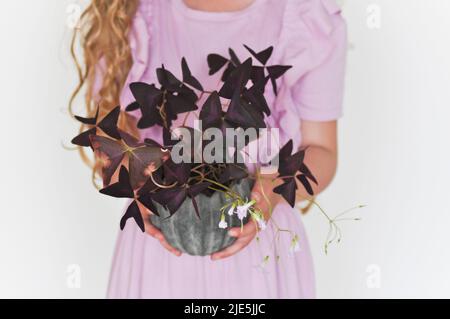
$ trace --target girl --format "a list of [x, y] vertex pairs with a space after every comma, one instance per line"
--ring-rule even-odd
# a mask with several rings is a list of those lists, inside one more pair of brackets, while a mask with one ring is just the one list
[[[98, 102], [107, 111], [119, 104], [124, 108], [134, 100], [128, 87], [133, 82], [156, 83], [155, 69], [163, 64], [179, 78], [181, 71], [179, 65], [182, 57], [186, 58], [194, 75], [211, 90], [217, 90], [221, 75], [209, 76], [206, 58], [209, 53], [217, 53], [227, 57], [228, 48], [233, 48], [242, 61], [249, 56], [243, 44], [259, 51], [273, 45], [275, 49], [269, 65], [278, 64], [294, 66], [278, 81], [279, 93], [276, 97], [271, 89], [266, 91], [266, 97], [271, 107], [270, 127], [280, 128], [282, 146], [291, 138], [296, 148], [308, 147], [306, 162], [318, 179], [319, 185], [314, 190], [317, 195], [331, 182], [336, 170], [337, 155], [336, 120], [341, 117], [346, 49], [346, 25], [334, 0], [93, 0], [82, 17], [81, 31], [85, 69], [79, 68], [80, 82], [74, 96], [85, 86], [87, 111], [92, 114]], [[259, 206], [268, 210], [260, 196], [263, 191], [276, 206], [273, 213], [279, 227], [290, 229], [298, 235], [298, 239], [282, 233], [276, 246], [273, 240], [274, 233], [267, 230], [259, 234], [259, 241], [255, 240], [257, 230], [254, 223], [249, 223], [242, 229], [231, 229], [230, 234], [238, 240], [230, 247], [209, 257], [195, 257], [183, 255], [168, 244], [161, 232], [152, 225], [146, 215], [146, 234], [142, 233], [134, 223], [129, 223], [123, 232], [119, 232], [110, 278], [108, 297], [113, 298], [311, 298], [315, 297], [313, 266], [306, 236], [297, 211], [278, 199], [270, 182], [256, 183], [253, 195]], [[145, 137], [160, 136], [152, 128], [145, 132]], [[299, 188], [298, 198], [306, 198], [307, 194]]]

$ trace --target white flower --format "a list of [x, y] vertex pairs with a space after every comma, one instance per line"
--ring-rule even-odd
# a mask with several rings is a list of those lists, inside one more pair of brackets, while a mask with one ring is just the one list
[[224, 229], [226, 229], [228, 227], [228, 223], [226, 221], [222, 220], [221, 222], [220, 220], [219, 227], [219, 228]]
[[257, 223], [260, 230], [263, 231], [267, 228], [267, 224], [261, 212], [256, 212], [252, 214], [252, 215], [254, 219]]
[[249, 208], [254, 205], [254, 201], [251, 201], [244, 205], [240, 206], [237, 207], [237, 214], [239, 219], [242, 220], [247, 216]]
[[295, 235], [291, 241], [291, 244], [289, 250], [290, 253], [293, 254], [301, 250], [300, 249], [299, 239], [298, 235]]
[[227, 213], [230, 217], [231, 216], [234, 214], [235, 210], [235, 206], [233, 204], [228, 211]]
[[259, 227], [261, 231], [263, 231], [267, 228], [267, 224], [265, 220], [261, 218], [258, 218], [257, 221]]
[[219, 228], [224, 229], [226, 229], [228, 227], [228, 223], [225, 221], [225, 217], [226, 216], [222, 215], [219, 225]]

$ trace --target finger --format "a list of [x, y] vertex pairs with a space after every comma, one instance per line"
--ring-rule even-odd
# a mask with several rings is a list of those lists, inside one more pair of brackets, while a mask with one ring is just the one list
[[145, 226], [145, 232], [149, 235], [158, 239], [162, 236], [162, 234], [160, 230], [152, 224], [150, 220], [147, 215], [147, 219], [143, 217]]
[[149, 235], [159, 240], [163, 238], [165, 238], [164, 237], [161, 231], [157, 228], [148, 220], [145, 223], [145, 232]]
[[161, 245], [167, 250], [171, 253], [178, 257], [182, 255], [182, 253], [178, 250], [171, 246], [167, 241], [163, 235], [161, 240], [160, 238], [159, 240]]
[[150, 220], [151, 211], [149, 210], [143, 205], [139, 202], [138, 201], [138, 206], [139, 206], [143, 221], [144, 221], [145, 227], [145, 232], [149, 235], [158, 239], [159, 239], [163, 236], [160, 230], [153, 225]]
[[177, 256], [181, 256], [181, 252], [170, 245], [165, 238], [162, 232], [157, 228], [148, 220], [145, 224], [145, 229], [146, 233], [158, 240], [159, 240], [162, 246], [170, 252]]
[[244, 248], [252, 241], [256, 234], [257, 229], [255, 224], [251, 221], [245, 225], [242, 229], [238, 227], [230, 229], [229, 235], [235, 237], [239, 239], [232, 245], [219, 252], [212, 254], [211, 257], [212, 260], [217, 260], [226, 258], [234, 255]]
[[235, 243], [221, 251], [215, 253], [211, 255], [211, 260], [215, 261], [218, 260], [226, 258], [236, 254], [237, 253], [242, 249], [245, 247], [243, 241], [241, 240], [237, 240]]
[[253, 190], [251, 194], [251, 199], [256, 201], [256, 204], [259, 204], [260, 203], [262, 199], [262, 195], [260, 194], [259, 190]]
[[142, 209], [141, 212], [142, 216], [144, 220], [145, 228], [145, 232], [149, 235], [160, 241], [161, 245], [166, 249], [173, 254], [177, 256], [181, 256], [181, 252], [170, 245], [165, 238], [162, 232], [156, 227], [152, 224], [149, 217], [151, 213], [148, 209]]
[[148, 227], [146, 224], [146, 233], [158, 240], [162, 246], [170, 252], [177, 256], [181, 256], [181, 252], [170, 245], [165, 238], [162, 232], [150, 223], [148, 223]]
[[228, 233], [231, 237], [239, 238], [251, 235], [256, 235], [257, 229], [257, 228], [253, 220], [251, 220], [243, 227], [235, 227], [230, 229]]

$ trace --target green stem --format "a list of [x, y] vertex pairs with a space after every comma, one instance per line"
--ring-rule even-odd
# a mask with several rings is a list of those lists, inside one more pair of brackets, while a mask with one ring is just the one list
[[203, 181], [209, 182], [226, 190], [231, 194], [234, 194], [236, 198], [242, 199], [240, 195], [230, 188], [220, 183], [210, 179], [206, 178], [204, 178]]

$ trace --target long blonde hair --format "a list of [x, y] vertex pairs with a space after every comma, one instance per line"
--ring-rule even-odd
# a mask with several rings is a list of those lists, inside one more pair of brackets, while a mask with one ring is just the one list
[[[93, 117], [97, 107], [100, 107], [100, 118], [110, 111], [120, 103], [120, 94], [132, 65], [133, 61], [128, 37], [132, 27], [133, 20], [139, 5], [139, 0], [92, 0], [90, 4], [81, 15], [79, 24], [73, 35], [71, 46], [71, 53], [77, 69], [79, 82], [70, 99], [69, 106], [69, 112], [73, 116], [73, 105], [79, 94], [85, 89], [84, 102], [87, 117]], [[92, 167], [95, 176], [97, 165], [88, 158], [81, 147], [80, 154], [84, 162]], [[131, 123], [122, 115], [118, 126], [126, 130]], [[79, 43], [82, 47], [83, 57], [81, 63], [76, 53], [76, 48]], [[86, 129], [82, 124], [80, 131]], [[97, 84], [99, 90], [94, 91]], [[99, 75], [100, 64], [102, 71]]]

